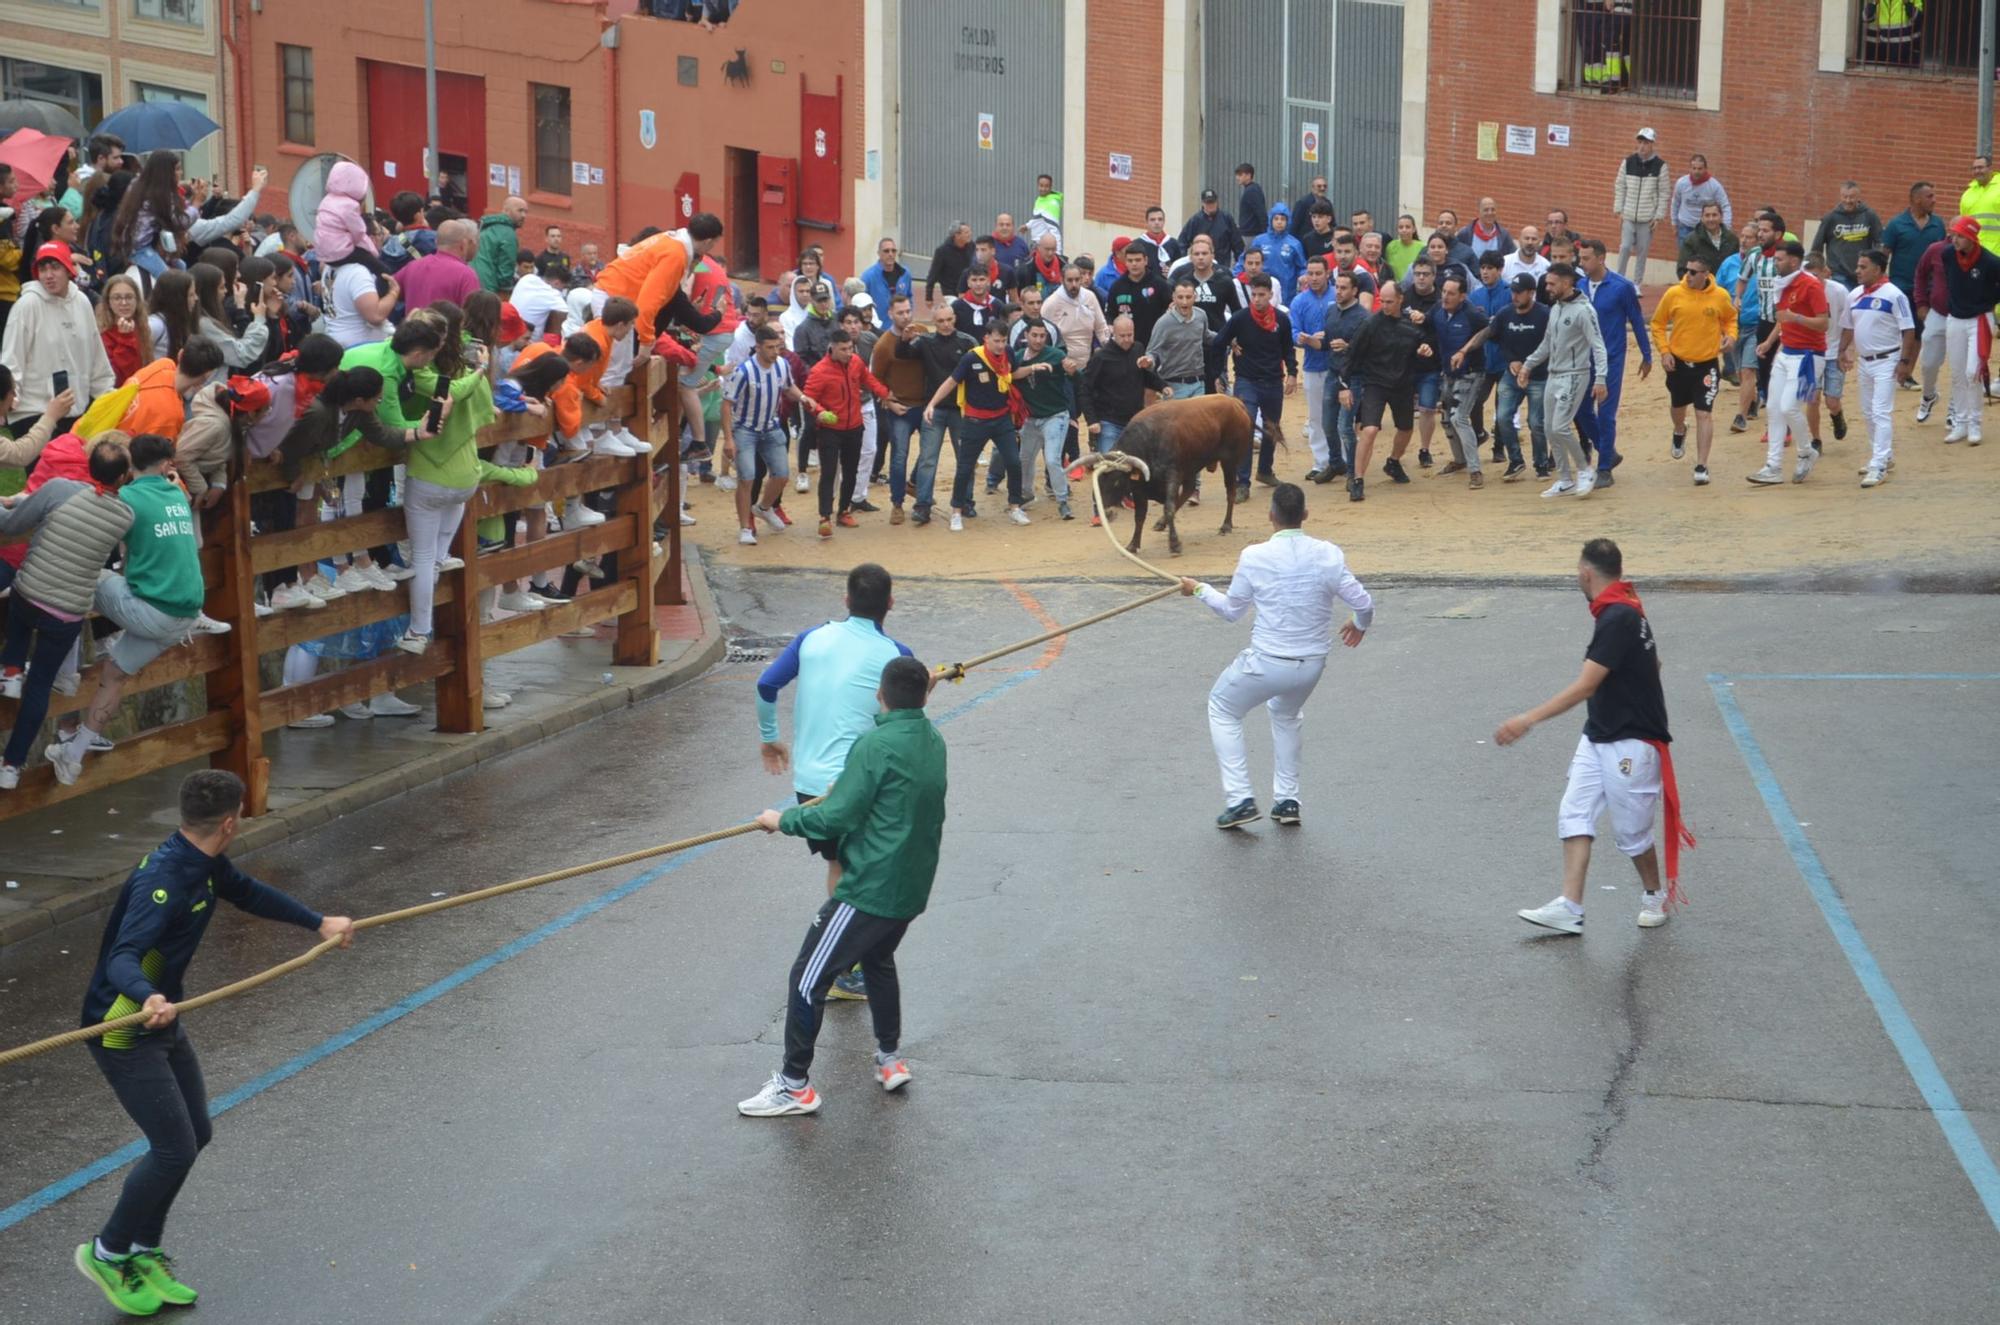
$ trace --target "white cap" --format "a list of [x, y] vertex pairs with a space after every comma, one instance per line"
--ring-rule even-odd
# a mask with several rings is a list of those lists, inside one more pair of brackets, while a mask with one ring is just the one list
[[1637, 132], [1636, 138], [1650, 142], [1656, 141], [1656, 134], [1654, 129], [1650, 127], [1643, 127]]

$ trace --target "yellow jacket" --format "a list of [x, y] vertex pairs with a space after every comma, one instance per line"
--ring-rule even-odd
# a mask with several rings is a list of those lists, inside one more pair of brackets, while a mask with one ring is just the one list
[[1683, 281], [1669, 287], [1662, 296], [1651, 321], [1654, 344], [1680, 360], [1695, 363], [1716, 359], [1720, 355], [1722, 337], [1737, 335], [1737, 316], [1731, 297], [1711, 278], [1702, 291], [1693, 290]]
[[2000, 174], [1994, 174], [1985, 185], [1970, 182], [1960, 198], [1959, 214], [1973, 217], [1981, 227], [1981, 244], [1990, 252], [2000, 255]]

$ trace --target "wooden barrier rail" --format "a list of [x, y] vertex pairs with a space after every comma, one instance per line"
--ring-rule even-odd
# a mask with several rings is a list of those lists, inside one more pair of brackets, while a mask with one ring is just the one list
[[[254, 608], [259, 575], [401, 540], [406, 533], [401, 508], [373, 511], [284, 531], [252, 534], [250, 496], [292, 487], [275, 462], [235, 463], [225, 500], [204, 514], [202, 562], [208, 615], [233, 626], [227, 635], [200, 635], [165, 652], [126, 684], [125, 697], [202, 679], [202, 713], [121, 739], [112, 751], [89, 758], [76, 785], [63, 787], [44, 763], [25, 769], [18, 789], [0, 796], [0, 821], [203, 755], [245, 779], [250, 815], [266, 812], [270, 763], [263, 753], [264, 734], [298, 719], [425, 681], [436, 681], [438, 731], [472, 733], [484, 728], [481, 663], [595, 622], [616, 621], [612, 662], [625, 666], [655, 666], [659, 656], [655, 604], [682, 604], [680, 417], [677, 370], [654, 357], [636, 383], [608, 391], [602, 406], [586, 403], [585, 421], [618, 423], [652, 446], [652, 457], [590, 457], [544, 470], [533, 487], [483, 484], [469, 503], [451, 554], [466, 564], [437, 578], [432, 644], [421, 656], [397, 650], [297, 684], [263, 689], [258, 663], [267, 654], [409, 613], [408, 589], [348, 594], [319, 609], [283, 611], [259, 620]], [[483, 624], [480, 592], [530, 574], [601, 556], [615, 557], [615, 578], [550, 609]], [[615, 493], [613, 513], [600, 525], [564, 529], [527, 544], [480, 554], [476, 529], [481, 519], [602, 490]], [[337, 478], [393, 467], [400, 456], [362, 443], [308, 474]], [[479, 450], [546, 435], [548, 423], [528, 415], [507, 415], [479, 435]], [[87, 667], [75, 695], [50, 694], [50, 719], [86, 710], [94, 694], [96, 668]], [[663, 557], [653, 556], [655, 519], [666, 513]], [[11, 729], [18, 704], [0, 699], [0, 729]]]

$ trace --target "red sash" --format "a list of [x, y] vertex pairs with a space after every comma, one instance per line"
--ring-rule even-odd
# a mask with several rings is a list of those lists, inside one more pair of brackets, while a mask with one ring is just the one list
[[[1696, 840], [1684, 818], [1669, 743], [1658, 740], [1646, 740], [1659, 756], [1665, 819], [1664, 871], [1667, 881], [1667, 908], [1672, 909], [1686, 904], [1686, 897], [1679, 885], [1679, 854], [1683, 845], [1692, 850], [1696, 845]], [[1644, 616], [1643, 604], [1629, 581], [1619, 580], [1591, 601], [1590, 610], [1594, 619], [1609, 606], [1622, 603], [1630, 606]]]

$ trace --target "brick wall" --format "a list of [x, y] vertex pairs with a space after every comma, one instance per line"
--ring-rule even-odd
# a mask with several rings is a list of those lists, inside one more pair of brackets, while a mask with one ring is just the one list
[[[1838, 199], [1840, 183], [1852, 177], [1885, 222], [1906, 206], [1908, 184], [1926, 178], [1938, 185], [1940, 210], [1949, 215], [1965, 182], [1977, 124], [1974, 80], [1817, 72], [1819, 6], [1727, 0], [1720, 111], [1620, 96], [1537, 94], [1529, 90], [1534, 61], [1533, 7], [1522, 3], [1520, 19], [1495, 23], [1491, 6], [1470, 0], [1433, 0], [1424, 220], [1449, 205], [1468, 221], [1479, 196], [1494, 196], [1504, 224], [1542, 223], [1548, 208], [1564, 207], [1577, 231], [1616, 243], [1617, 225], [1610, 209], [1614, 173], [1641, 125], [1655, 128], [1672, 178], [1684, 173], [1689, 153], [1702, 152], [1729, 194], [1738, 222], [1757, 206], [1773, 204], [1804, 239]], [[1534, 125], [1539, 139], [1535, 157], [1506, 154], [1503, 139], [1507, 123]], [[1477, 161], [1477, 124], [1484, 119], [1502, 124], [1501, 160]], [[1570, 125], [1571, 146], [1550, 147], [1545, 134], [1549, 123]], [[1653, 253], [1662, 257], [1663, 242], [1656, 232]]]
[[[1135, 227], [1148, 207], [1162, 202], [1161, 128], [1162, 110], [1161, 56], [1164, 18], [1161, 5], [1140, 0], [1099, 0], [1090, 7], [1091, 40], [1084, 126], [1087, 218]], [[1109, 178], [1109, 156], [1113, 151], [1133, 156], [1132, 180], [1124, 181]]]

